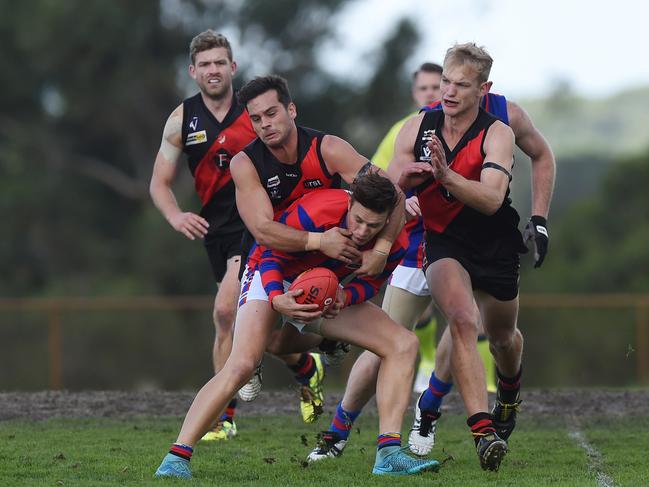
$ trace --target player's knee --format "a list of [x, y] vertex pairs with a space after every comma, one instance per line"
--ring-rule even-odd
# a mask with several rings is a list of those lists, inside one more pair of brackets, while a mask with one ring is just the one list
[[221, 329], [227, 331], [231, 330], [233, 325], [236, 313], [235, 314], [235, 309], [230, 304], [220, 303], [217, 302], [214, 308], [213, 313], [213, 319], [216, 329]]
[[419, 349], [419, 341], [416, 335], [412, 332], [408, 330], [403, 329], [403, 333], [400, 333], [398, 337], [395, 338], [394, 345], [396, 350], [398, 354], [403, 356], [406, 358], [410, 357], [415, 358], [417, 354]]
[[239, 388], [245, 384], [251, 377], [257, 365], [255, 361], [251, 359], [247, 360], [243, 359], [229, 360], [227, 366], [230, 380]]
[[514, 328], [515, 329], [502, 329], [492, 332], [488, 335], [491, 352], [497, 352], [510, 349], [519, 342], [522, 348], [523, 339], [522, 335], [518, 329]]
[[475, 314], [471, 311], [463, 310], [457, 310], [449, 314], [448, 318], [451, 335], [454, 340], [475, 339], [478, 334], [479, 324]]

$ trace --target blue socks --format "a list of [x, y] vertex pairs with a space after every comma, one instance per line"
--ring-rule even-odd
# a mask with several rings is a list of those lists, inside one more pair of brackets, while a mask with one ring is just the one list
[[401, 447], [401, 433], [388, 433], [380, 434], [377, 438], [377, 447], [378, 451], [383, 453], [382, 450], [386, 449], [385, 453], [389, 453], [395, 449], [394, 447], [399, 448]]
[[354, 422], [360, 414], [361, 411], [357, 411], [353, 412], [344, 410], [342, 406], [342, 400], [338, 405], [329, 430], [338, 434], [339, 438], [347, 441]]
[[433, 372], [429, 381], [429, 388], [422, 394], [419, 404], [421, 410], [439, 411], [444, 397], [449, 393], [452, 387], [452, 382], [446, 383], [437, 378], [434, 372]]

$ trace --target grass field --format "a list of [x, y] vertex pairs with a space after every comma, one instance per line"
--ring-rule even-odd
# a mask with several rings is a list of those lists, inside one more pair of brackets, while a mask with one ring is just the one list
[[[511, 450], [498, 473], [483, 472], [480, 468], [462, 417], [450, 415], [444, 416], [433, 455], [439, 460], [448, 459], [439, 472], [398, 479], [399, 485], [438, 485], [446, 487], [482, 485], [517, 486], [649, 486], [649, 462], [647, 456], [649, 441], [649, 418], [581, 420], [579, 426], [565, 419], [548, 420], [537, 416], [524, 418], [510, 441]], [[182, 481], [153, 479], [153, 473], [177, 433], [182, 418], [150, 419], [60, 419], [37, 422], [11, 421], [0, 422], [0, 486], [49, 486], [182, 485]], [[317, 432], [327, 426], [326, 417], [316, 425], [306, 426], [296, 417], [283, 415], [275, 417], [242, 417], [238, 422], [240, 436], [226, 443], [200, 443], [191, 464], [195, 478], [189, 485], [261, 485], [276, 486], [311, 485], [315, 486], [392, 485], [396, 479], [371, 476], [377, 421], [373, 416], [361, 417], [342, 458], [304, 467], [304, 459], [314, 444]]]

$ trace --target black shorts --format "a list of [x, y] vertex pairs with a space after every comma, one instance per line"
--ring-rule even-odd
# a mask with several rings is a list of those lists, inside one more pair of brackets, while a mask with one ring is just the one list
[[253, 235], [245, 228], [241, 237], [241, 252], [242, 258], [240, 263], [240, 267], [238, 276], [240, 282], [242, 279], [248, 259], [248, 256], [255, 242]]
[[431, 235], [426, 231], [423, 269], [424, 273], [431, 263], [444, 258], [451, 258], [459, 262], [470, 276], [473, 289], [483, 291], [501, 301], [510, 301], [518, 296], [520, 260], [518, 252], [514, 251], [500, 254], [496, 257], [488, 258], [476, 254], [458, 245], [453, 245], [436, 235]]
[[213, 236], [206, 238], [204, 243], [209, 259], [213, 273], [217, 283], [221, 282], [225, 274], [227, 267], [227, 261], [232, 257], [241, 255], [241, 232], [236, 232], [217, 236]]

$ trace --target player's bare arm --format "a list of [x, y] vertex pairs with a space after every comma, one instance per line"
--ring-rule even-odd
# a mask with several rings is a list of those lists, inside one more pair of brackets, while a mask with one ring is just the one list
[[397, 137], [395, 143], [394, 156], [388, 168], [389, 173], [393, 179], [398, 181], [399, 187], [403, 190], [409, 190], [423, 183], [432, 177], [432, 166], [427, 162], [415, 161], [413, 151], [420, 125], [424, 115], [421, 114], [416, 117], [411, 118], [405, 123]]
[[350, 232], [343, 229], [335, 228], [323, 233], [313, 233], [296, 229], [275, 221], [273, 208], [267, 194], [260, 181], [256, 170], [251, 160], [244, 152], [240, 152], [231, 160], [230, 169], [236, 189], [236, 202], [241, 218], [258, 243], [270, 248], [286, 252], [297, 252], [307, 250], [319, 250], [329, 257], [335, 258], [347, 263], [351, 263], [359, 257], [359, 252], [349, 238]]
[[457, 199], [472, 208], [487, 215], [492, 215], [500, 208], [504, 200], [509, 183], [513, 160], [514, 135], [510, 127], [497, 120], [489, 129], [486, 135], [484, 144], [485, 158], [480, 181], [469, 180], [454, 171], [447, 164], [444, 150], [441, 141], [434, 135], [429, 145], [431, 152], [431, 163], [434, 177]]
[[530, 158], [532, 167], [532, 214], [547, 218], [554, 188], [556, 169], [555, 157], [549, 144], [545, 138], [535, 126], [526, 111], [516, 103], [507, 100], [507, 108], [510, 120], [510, 125], [514, 133], [516, 145]]
[[[402, 127], [395, 141], [395, 146], [393, 156], [387, 168], [387, 173], [391, 180], [398, 184], [401, 175], [404, 169], [413, 161], [412, 150], [414, 146], [419, 127], [423, 118], [424, 114], [419, 114], [409, 119]], [[418, 197], [415, 195], [406, 199], [405, 205], [407, 219], [421, 216], [421, 211], [419, 205]]]
[[[399, 198], [389, 217], [388, 222], [379, 235], [372, 251], [364, 252], [361, 266], [356, 273], [359, 276], [373, 276], [382, 272], [393, 243], [405, 223], [405, 196], [399, 187], [395, 184]], [[328, 135], [323, 138], [321, 146], [321, 152], [330, 173], [338, 173], [347, 182], [351, 184], [360, 171], [370, 170], [375, 171], [385, 177], [389, 176], [379, 168], [374, 166], [367, 168], [368, 160], [357, 152], [348, 142], [336, 136]]]
[[173, 193], [172, 186], [176, 176], [178, 163], [182, 153], [182, 131], [183, 105], [179, 105], [171, 114], [165, 124], [160, 148], [155, 160], [150, 186], [150, 194], [154, 203], [173, 228], [190, 239], [203, 238], [209, 225], [207, 221], [199, 215], [181, 210]]

